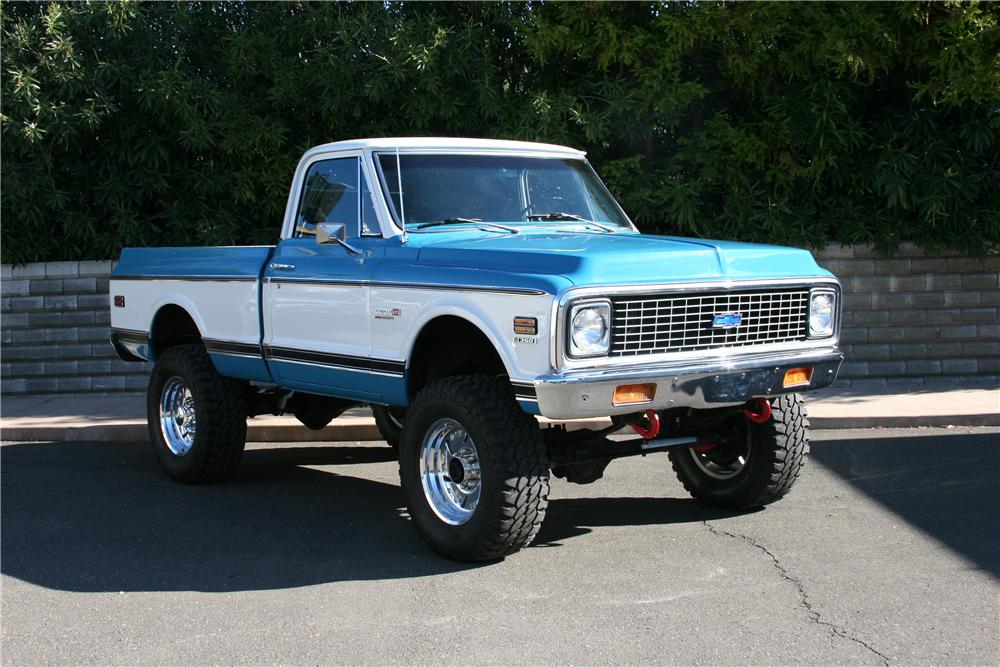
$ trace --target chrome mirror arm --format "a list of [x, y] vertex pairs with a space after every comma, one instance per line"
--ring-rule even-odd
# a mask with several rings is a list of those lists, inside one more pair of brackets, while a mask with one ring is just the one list
[[343, 247], [350, 253], [356, 255], [362, 255], [363, 251], [346, 242], [346, 226], [342, 223], [320, 223], [316, 225], [316, 240], [317, 244], [324, 245], [336, 243]]

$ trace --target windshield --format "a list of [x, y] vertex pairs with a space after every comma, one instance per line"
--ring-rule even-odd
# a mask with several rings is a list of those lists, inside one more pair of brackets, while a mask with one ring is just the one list
[[[528, 223], [541, 225], [597, 223], [605, 227], [631, 228], [626, 217], [586, 161], [578, 159], [477, 155], [399, 155], [402, 179], [397, 172], [397, 155], [393, 153], [376, 154], [383, 177], [383, 187], [397, 223], [404, 214], [407, 229], [415, 229], [422, 225], [464, 223]], [[400, 200], [400, 179], [403, 193], [402, 207]]]

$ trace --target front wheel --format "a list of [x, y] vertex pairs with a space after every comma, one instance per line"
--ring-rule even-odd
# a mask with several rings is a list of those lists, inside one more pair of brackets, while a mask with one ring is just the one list
[[549, 472], [545, 449], [537, 422], [518, 407], [508, 384], [495, 378], [471, 375], [440, 379], [427, 385], [417, 396], [407, 412], [403, 428], [399, 460], [401, 482], [410, 516], [424, 542], [446, 557], [463, 561], [484, 561], [502, 558], [530, 544], [544, 519], [549, 488]]
[[763, 423], [754, 423], [742, 414], [737, 415], [719, 425], [719, 432], [725, 436], [724, 441], [708, 447], [680, 448], [669, 451], [669, 457], [678, 479], [693, 497], [709, 505], [727, 509], [740, 510], [760, 507], [776, 501], [788, 493], [803, 467], [808, 450], [808, 422], [804, 402], [799, 394], [786, 394], [771, 400], [771, 417]]
[[219, 375], [203, 346], [196, 344], [172, 346], [159, 355], [151, 375], [147, 395], [147, 416], [150, 439], [157, 460], [165, 472], [175, 480], [190, 483], [216, 481], [231, 475], [239, 464], [245, 446], [247, 419], [245, 384]]

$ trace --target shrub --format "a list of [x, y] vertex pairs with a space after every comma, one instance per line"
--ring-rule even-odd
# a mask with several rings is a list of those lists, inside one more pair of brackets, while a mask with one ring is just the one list
[[273, 243], [295, 163], [305, 149], [318, 143], [362, 136], [425, 135], [479, 136], [550, 141], [584, 148], [625, 208], [644, 231], [819, 246], [829, 241], [873, 243], [889, 251], [902, 239], [981, 252], [1000, 245], [1000, 6], [989, 4], [897, 3], [736, 4], [696, 3], [549, 3], [443, 4], [421, 3], [45, 3], [0, 4], [2, 24], [2, 257], [5, 262], [111, 257], [126, 245]]

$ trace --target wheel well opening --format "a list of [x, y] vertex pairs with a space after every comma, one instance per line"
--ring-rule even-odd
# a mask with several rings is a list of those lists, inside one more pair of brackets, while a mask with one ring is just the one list
[[201, 342], [201, 336], [197, 326], [186, 310], [176, 305], [166, 305], [159, 310], [154, 318], [151, 328], [151, 336], [153, 353], [158, 356], [163, 350], [176, 345]]
[[477, 326], [466, 320], [455, 316], [441, 316], [429, 322], [420, 333], [412, 351], [408, 377], [408, 392], [411, 398], [424, 386], [431, 381], [444, 377], [469, 374], [480, 374], [499, 377], [507, 377], [507, 371], [502, 359], [489, 339]]

